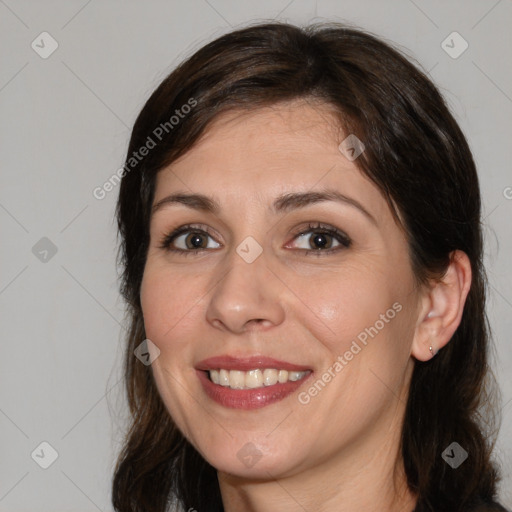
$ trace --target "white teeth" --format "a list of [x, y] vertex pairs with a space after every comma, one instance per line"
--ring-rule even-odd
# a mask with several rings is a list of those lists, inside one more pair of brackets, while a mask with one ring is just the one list
[[229, 384], [232, 389], [243, 389], [245, 385], [245, 372], [241, 371], [234, 370], [230, 370], [229, 375]]
[[261, 387], [263, 383], [263, 375], [261, 371], [262, 370], [257, 369], [256, 370], [252, 370], [246, 373], [245, 376], [245, 387], [250, 388], [254, 388]]
[[280, 370], [279, 373], [278, 377], [278, 381], [281, 383], [287, 382], [288, 378], [288, 371], [284, 370]]
[[276, 384], [278, 380], [278, 371], [274, 369], [265, 369], [263, 373], [263, 381], [265, 386], [268, 386]]
[[229, 386], [230, 384], [229, 376], [229, 372], [226, 370], [221, 369], [220, 371], [219, 369], [219, 384], [223, 386]]
[[219, 371], [217, 370], [212, 370], [208, 373], [210, 373], [210, 377], [213, 383], [218, 384], [220, 383]]
[[292, 371], [272, 369], [255, 369], [247, 372], [236, 370], [230, 370], [220, 369], [218, 370], [209, 370], [209, 376], [213, 383], [233, 389], [251, 389], [283, 383], [290, 381], [297, 381], [305, 377], [310, 371]]

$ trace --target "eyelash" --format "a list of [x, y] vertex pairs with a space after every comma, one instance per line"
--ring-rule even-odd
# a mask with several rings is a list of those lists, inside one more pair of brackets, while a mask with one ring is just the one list
[[[323, 250], [321, 249], [313, 249], [309, 250], [303, 249], [298, 249], [308, 255], [312, 255], [319, 256], [334, 253], [351, 246], [352, 241], [346, 234], [331, 226], [320, 223], [309, 223], [306, 228], [302, 229], [294, 235], [294, 239], [300, 236], [313, 232], [329, 235], [341, 244], [337, 247]], [[158, 248], [165, 250], [182, 254], [186, 256], [209, 250], [208, 248], [198, 249], [191, 249], [187, 250], [171, 247], [172, 242], [181, 235], [187, 233], [194, 233], [206, 235], [215, 238], [209, 230], [207, 226], [190, 224], [182, 226], [164, 236]]]

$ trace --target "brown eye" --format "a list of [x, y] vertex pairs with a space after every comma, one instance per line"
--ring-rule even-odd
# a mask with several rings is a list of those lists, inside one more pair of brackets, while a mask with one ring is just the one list
[[221, 245], [214, 241], [212, 236], [207, 231], [189, 226], [184, 226], [167, 235], [160, 244], [160, 248], [171, 251], [186, 253], [200, 252], [206, 249], [215, 249], [221, 246]]
[[293, 244], [294, 248], [303, 249], [306, 254], [315, 254], [336, 252], [345, 248], [350, 247], [351, 241], [349, 237], [334, 227], [320, 225], [310, 224], [307, 230], [302, 229], [296, 236]]
[[189, 249], [206, 248], [208, 243], [207, 237], [200, 233], [196, 232], [192, 232], [192, 233], [186, 236], [184, 241], [187, 248]]
[[332, 235], [325, 233], [321, 232], [317, 232], [314, 236], [310, 238], [309, 242], [312, 249], [320, 249], [331, 248], [333, 241]]

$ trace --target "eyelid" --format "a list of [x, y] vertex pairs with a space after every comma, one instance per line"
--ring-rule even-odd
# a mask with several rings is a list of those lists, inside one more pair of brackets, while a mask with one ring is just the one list
[[346, 242], [351, 242], [350, 237], [345, 233], [339, 229], [329, 224], [321, 222], [310, 222], [305, 224], [307, 226], [303, 226], [298, 229], [294, 231], [293, 236], [296, 237], [300, 235], [308, 233], [315, 230], [329, 233], [333, 235], [337, 235], [341, 238], [345, 239]]
[[[207, 249], [185, 250], [170, 247], [171, 243], [178, 237], [189, 232], [202, 232], [214, 239], [217, 235], [209, 226], [202, 224], [186, 224], [171, 230], [168, 234], [165, 234], [158, 247], [165, 250], [186, 253], [201, 252]], [[215, 241], [222, 246], [222, 244], [216, 240]]]
[[[335, 253], [348, 248], [352, 245], [352, 239], [345, 233], [332, 225], [320, 222], [309, 222], [306, 226], [294, 231], [292, 242], [300, 236], [316, 232], [321, 233], [325, 233], [337, 240], [339, 244], [339, 246], [332, 248], [322, 250], [318, 249], [298, 249], [305, 254], [314, 254], [318, 256], [323, 254], [326, 255], [330, 253]], [[289, 246], [288, 242], [287, 246]]]
[[[292, 241], [300, 236], [317, 231], [326, 233], [336, 239], [340, 245], [334, 248], [326, 249], [297, 249], [304, 254], [313, 253], [317, 255], [333, 253], [352, 246], [352, 240], [347, 234], [332, 225], [320, 222], [309, 222], [294, 231]], [[201, 253], [212, 249], [205, 248], [193, 249], [183, 249], [170, 247], [174, 240], [185, 233], [194, 232], [203, 233], [214, 239], [216, 243], [222, 247], [224, 245], [216, 240], [217, 234], [212, 232], [213, 231], [209, 226], [202, 224], [187, 224], [170, 231], [170, 233], [165, 235], [159, 245], [159, 248], [167, 251], [180, 253], [185, 255]], [[285, 246], [289, 246], [289, 241]]]

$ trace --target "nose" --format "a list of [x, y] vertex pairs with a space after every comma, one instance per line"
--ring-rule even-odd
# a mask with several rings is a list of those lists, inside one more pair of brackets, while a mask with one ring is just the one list
[[226, 267], [222, 274], [223, 276], [215, 287], [211, 296], [206, 315], [208, 322], [215, 327], [234, 333], [241, 333], [251, 330], [267, 330], [280, 324], [284, 319], [284, 311], [281, 300], [283, 293], [283, 284], [266, 265], [265, 256], [265, 250], [253, 263], [247, 263], [234, 251], [226, 260]]

